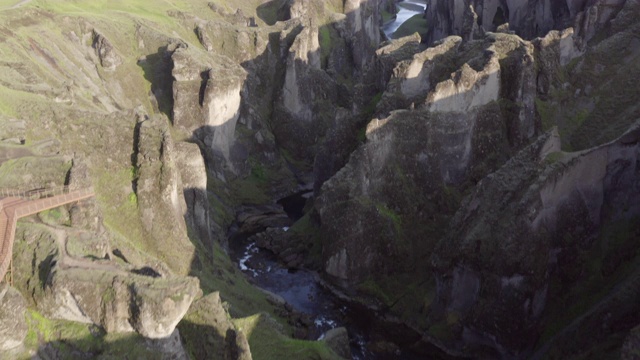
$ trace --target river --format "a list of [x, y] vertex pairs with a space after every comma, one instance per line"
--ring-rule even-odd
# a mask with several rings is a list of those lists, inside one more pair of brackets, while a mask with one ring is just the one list
[[[387, 332], [384, 324], [376, 319], [376, 315], [360, 306], [343, 302], [322, 286], [317, 273], [301, 269], [295, 270], [288, 269], [282, 265], [274, 254], [267, 250], [258, 248], [254, 242], [248, 240], [248, 235], [231, 236], [229, 243], [229, 254], [233, 260], [254, 285], [282, 297], [292, 309], [310, 318], [307, 340], [320, 340], [328, 330], [338, 327], [346, 327], [349, 336], [352, 358], [359, 360], [375, 360], [379, 359], [400, 360], [424, 359], [424, 356], [420, 356], [407, 347], [411, 344], [403, 344], [402, 340], [410, 338], [415, 342], [417, 334], [410, 336], [400, 335], [400, 339], [392, 339], [393, 335]], [[381, 346], [385, 347], [384, 351], [375, 351]]]
[[[310, 340], [322, 339], [327, 330], [338, 327], [345, 327], [348, 332], [353, 360], [377, 360], [381, 359], [398, 360], [424, 359], [426, 355], [416, 353], [408, 348], [411, 342], [408, 338], [402, 339], [411, 331], [384, 330], [385, 326], [372, 312], [357, 305], [343, 302], [322, 286], [318, 274], [305, 270], [288, 270], [271, 251], [261, 249], [253, 242], [249, 240], [251, 233], [229, 237], [229, 254], [238, 267], [256, 286], [282, 297], [292, 309], [312, 318], [308, 336]], [[398, 10], [395, 19], [381, 27], [388, 39], [406, 21], [415, 15], [424, 13], [426, 6], [426, 0], [406, 0], [397, 4]], [[295, 218], [301, 217], [304, 200], [294, 209], [284, 209]], [[391, 346], [391, 351], [382, 352], [373, 350], [375, 341]], [[425, 358], [441, 358], [443, 354], [434, 348], [433, 355]]]
[[406, 21], [412, 17], [418, 14], [422, 14], [425, 12], [427, 5], [427, 0], [406, 0], [398, 3], [397, 5], [398, 11], [394, 20], [385, 24], [382, 29], [388, 39], [392, 39], [393, 33]]

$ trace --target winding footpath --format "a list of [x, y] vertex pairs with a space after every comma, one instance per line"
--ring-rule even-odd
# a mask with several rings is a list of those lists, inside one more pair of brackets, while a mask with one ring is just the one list
[[12, 283], [13, 272], [9, 271], [12, 265], [12, 255], [17, 219], [35, 214], [39, 212], [82, 200], [95, 196], [93, 188], [71, 189], [67, 187], [62, 187], [50, 189], [41, 189], [30, 191], [0, 190], [0, 282], [3, 281], [8, 271], [9, 273], [9, 282]]

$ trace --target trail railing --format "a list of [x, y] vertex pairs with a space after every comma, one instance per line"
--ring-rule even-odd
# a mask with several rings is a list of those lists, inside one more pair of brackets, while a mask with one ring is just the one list
[[80, 188], [65, 186], [58, 187], [31, 189], [27, 190], [21, 189], [0, 189], [0, 281], [4, 280], [5, 276], [9, 271], [10, 277], [9, 281], [12, 285], [13, 272], [12, 253], [17, 218], [35, 214], [42, 211], [89, 198], [95, 195], [92, 187]]

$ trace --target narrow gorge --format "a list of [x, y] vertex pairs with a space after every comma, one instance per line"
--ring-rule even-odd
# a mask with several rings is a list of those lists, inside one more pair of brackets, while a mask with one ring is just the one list
[[13, 222], [9, 208], [17, 201], [47, 200], [50, 189], [86, 189], [91, 197], [19, 219], [15, 231], [1, 219], [0, 268], [8, 268], [0, 283], [0, 359], [636, 359], [640, 354], [640, 66], [640, 0], [159, 0], [102, 1], [0, 0], [0, 212]]

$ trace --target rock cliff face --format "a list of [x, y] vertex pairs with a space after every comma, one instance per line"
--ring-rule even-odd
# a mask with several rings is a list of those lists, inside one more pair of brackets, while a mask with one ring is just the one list
[[[284, 78], [284, 82], [274, 109], [275, 120], [273, 124], [274, 135], [286, 150], [309, 163], [312, 163], [316, 150], [314, 146], [317, 142], [318, 135], [324, 134], [335, 114], [338, 101], [338, 87], [334, 80], [321, 68], [319, 33], [318, 26], [312, 22], [302, 25], [292, 44], [286, 52], [286, 68]], [[303, 19], [304, 23], [311, 20]]]
[[157, 245], [160, 253], [167, 258], [176, 256], [176, 248], [185, 260], [171, 261], [175, 265], [174, 270], [181, 274], [187, 274], [194, 248], [186, 235], [186, 225], [184, 219], [186, 207], [180, 176], [176, 163], [175, 146], [169, 132], [165, 118], [142, 119], [136, 126], [138, 136], [134, 144], [137, 148], [136, 157], [136, 165], [135, 192], [141, 215], [142, 224], [145, 231], [149, 232], [151, 237], [157, 239], [168, 236], [173, 241], [166, 245], [163, 241]]
[[450, 1], [438, 0], [432, 2], [427, 9], [426, 15], [429, 31], [425, 41], [430, 44], [449, 35], [461, 35], [472, 36], [487, 31], [495, 31], [501, 25], [508, 24], [508, 28], [524, 38], [529, 39], [545, 35], [552, 30], [561, 30], [573, 26], [577, 29], [577, 35], [587, 41], [593, 37], [596, 32], [606, 26], [622, 7], [626, 0], [587, 1], [583, 0], [564, 0], [560, 1], [538, 0], [463, 0]]
[[[78, 1], [66, 15], [67, 3], [41, 0], [36, 7], [0, 10], [0, 165], [0, 187], [68, 185], [95, 186], [95, 200], [40, 214], [19, 223], [15, 247], [15, 288], [1, 294], [0, 316], [17, 331], [0, 326], [0, 350], [24, 345], [41, 358], [64, 358], [69, 353], [55, 342], [74, 343], [66, 332], [40, 331], [47, 326], [83, 327], [87, 337], [132, 336], [126, 350], [110, 352], [92, 343], [90, 352], [130, 356], [176, 358], [252, 358], [251, 350], [280, 351], [283, 359], [308, 353], [310, 358], [350, 357], [344, 330], [335, 330], [319, 343], [290, 342], [280, 309], [247, 283], [225, 253], [228, 229], [249, 233], [272, 227], [249, 238], [274, 251], [291, 269], [310, 265], [351, 300], [361, 302], [451, 354], [475, 358], [507, 358], [588, 356], [623, 347], [625, 356], [634, 355], [640, 302], [638, 280], [640, 113], [637, 105], [640, 56], [638, 0], [432, 0], [425, 14], [430, 32], [381, 43], [381, 12], [394, 9], [392, 0], [250, 0], [177, 3], [86, 5]], [[302, 218], [293, 225], [276, 200], [314, 188]], [[8, 312], [23, 313], [26, 305], [29, 322]], [[82, 342], [68, 351], [88, 352]]]
[[[487, 48], [482, 55], [476, 57], [478, 52], [459, 48], [460, 38], [450, 37], [437, 47], [428, 49], [398, 63], [376, 112], [383, 114], [394, 107], [412, 104], [413, 110], [393, 111], [385, 118], [372, 120], [367, 127], [367, 143], [353, 154], [348, 165], [324, 186], [317, 205], [326, 238], [323, 248], [327, 273], [346, 280], [363, 281], [369, 275], [378, 271], [383, 274], [403, 266], [405, 256], [411, 256], [414, 261], [425, 254], [418, 255], [417, 249], [430, 247], [420, 243], [424, 237], [436, 236], [435, 232], [442, 215], [454, 209], [456, 200], [453, 192], [462, 191], [500, 164], [512, 150], [511, 143], [516, 145], [531, 139], [536, 133], [536, 118], [532, 110], [535, 93], [535, 79], [532, 75], [532, 47], [511, 36], [497, 36], [475, 45]], [[509, 97], [501, 105], [497, 100], [505, 93], [520, 104], [503, 112], [500, 106], [509, 107]], [[411, 233], [403, 223], [431, 223], [419, 229], [421, 235]], [[458, 71], [450, 73], [450, 64], [463, 63]], [[503, 90], [504, 85], [519, 87], [516, 93]], [[397, 238], [390, 244], [388, 238]]]
[[172, 334], [177, 324], [182, 318], [199, 290], [197, 278], [186, 282], [181, 279], [170, 280], [147, 278], [140, 276], [119, 276], [115, 273], [96, 270], [74, 269], [54, 269], [46, 286], [45, 298], [42, 302], [43, 311], [52, 318], [97, 324], [109, 332], [128, 332], [135, 331], [148, 338], [165, 338]]
[[[550, 144], [558, 139], [540, 140], [513, 158], [499, 170], [481, 181], [471, 195], [465, 199], [451, 223], [449, 234], [440, 243], [431, 261], [435, 269], [437, 289], [435, 303], [443, 307], [436, 311], [455, 312], [463, 318], [474, 319], [462, 325], [462, 336], [468, 346], [491, 346], [503, 356], [519, 357], [523, 351], [533, 346], [530, 339], [535, 339], [536, 326], [550, 300], [560, 295], [552, 283], [554, 276], [566, 276], [566, 270], [576, 265], [576, 259], [567, 256], [575, 246], [586, 246], [604, 224], [637, 217], [640, 213], [637, 202], [640, 195], [636, 186], [639, 131], [636, 127], [614, 142], [581, 153], [569, 154], [547, 151], [560, 148], [559, 144]], [[493, 201], [498, 194], [509, 201]], [[544, 167], [539, 166], [541, 161], [554, 162]]]
[[[323, 266], [330, 280], [356, 298], [377, 299], [371, 305], [405, 317], [405, 321], [450, 353], [467, 356], [525, 358], [538, 346], [540, 355], [552, 350], [565, 354], [586, 351], [570, 343], [576, 334], [576, 327], [598, 322], [609, 308], [613, 319], [619, 319], [636, 310], [637, 274], [622, 269], [622, 263], [633, 264], [634, 254], [623, 260], [610, 253], [601, 257], [595, 249], [614, 240], [629, 245], [636, 231], [628, 222], [638, 218], [635, 187], [637, 147], [634, 106], [622, 105], [629, 112], [597, 123], [616, 137], [597, 136], [583, 152], [563, 153], [574, 146], [566, 144], [595, 123], [570, 126], [558, 120], [559, 129], [549, 133], [552, 124], [545, 103], [573, 97], [586, 102], [580, 91], [568, 90], [580, 77], [586, 66], [593, 66], [599, 50], [628, 42], [627, 34], [637, 31], [637, 21], [630, 21], [630, 13], [638, 14], [638, 3], [633, 1], [610, 3], [607, 12], [588, 26], [601, 35], [618, 33], [600, 44], [582, 30], [564, 29], [567, 24], [584, 21], [581, 14], [603, 10], [600, 2], [567, 3], [567, 13], [538, 2], [434, 2], [429, 11], [434, 25], [431, 35], [441, 31], [433, 48], [420, 48], [419, 39], [409, 37], [386, 44], [377, 51], [377, 67], [385, 89], [366, 131], [366, 142], [352, 154], [347, 165], [323, 185], [315, 204], [322, 232]], [[571, 304], [614, 273], [623, 278], [614, 292], [625, 301], [611, 296], [590, 304], [590, 312], [552, 338], [550, 327], [558, 325], [558, 303]], [[527, 37], [546, 36], [529, 41], [508, 33], [483, 33], [480, 19], [476, 29], [465, 29], [463, 19], [470, 14], [477, 20], [503, 11], [514, 33]], [[629, 227], [630, 234], [611, 241], [611, 228]], [[583, 330], [578, 333], [589, 339], [606, 337], [603, 332]], [[589, 270], [587, 263], [602, 263], [602, 269]], [[592, 116], [585, 109], [577, 124]], [[624, 92], [617, 92], [621, 104], [626, 104]], [[625, 59], [637, 58], [638, 51], [631, 51]]]

